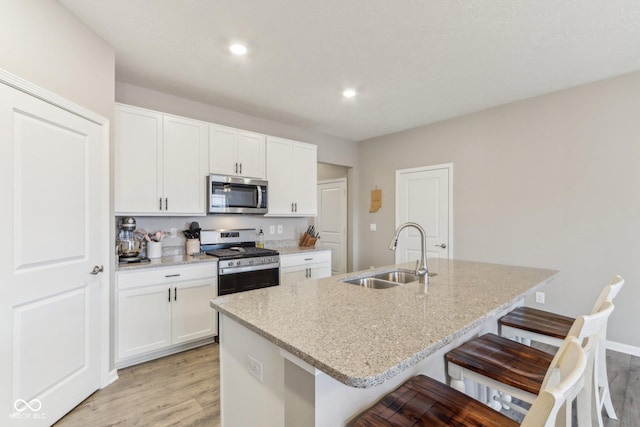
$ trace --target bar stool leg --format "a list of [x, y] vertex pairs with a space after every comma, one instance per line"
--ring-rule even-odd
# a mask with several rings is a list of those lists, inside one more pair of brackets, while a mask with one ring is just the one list
[[605, 340], [601, 340], [599, 343], [598, 349], [596, 353], [595, 368], [596, 369], [595, 378], [597, 378], [596, 385], [596, 390], [597, 408], [601, 409], [604, 404], [607, 415], [610, 419], [618, 420], [618, 419], [614, 409], [610, 394], [608, 377], [607, 372], [606, 353]]

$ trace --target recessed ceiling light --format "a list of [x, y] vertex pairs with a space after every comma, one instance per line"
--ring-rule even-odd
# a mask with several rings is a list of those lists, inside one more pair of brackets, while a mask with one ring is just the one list
[[344, 97], [349, 98], [355, 97], [357, 93], [356, 92], [354, 89], [347, 89], [343, 91], [342, 94]]
[[232, 53], [236, 55], [245, 55], [247, 52], [247, 47], [241, 44], [232, 44], [229, 49]]

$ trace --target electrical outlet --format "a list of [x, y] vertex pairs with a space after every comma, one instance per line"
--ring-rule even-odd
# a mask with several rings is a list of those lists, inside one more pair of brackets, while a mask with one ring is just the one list
[[377, 231], [377, 224], [370, 224], [369, 228], [371, 232], [373, 232]]
[[545, 293], [543, 292], [536, 292], [536, 298], [535, 296], [536, 302], [536, 303], [545, 304]]
[[270, 225], [269, 229], [269, 233], [271, 234], [275, 234], [276, 232], [276, 230], [275, 225]]
[[278, 225], [277, 228], [277, 234], [283, 234], [283, 225]]
[[263, 364], [258, 361], [249, 355], [247, 355], [247, 368], [250, 374], [254, 377], [260, 382], [263, 383]]

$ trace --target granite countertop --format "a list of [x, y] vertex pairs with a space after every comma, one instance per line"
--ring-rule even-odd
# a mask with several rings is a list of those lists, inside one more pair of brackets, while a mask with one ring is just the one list
[[[193, 256], [189, 255], [181, 255], [165, 256], [156, 259], [152, 259], [147, 263], [136, 263], [120, 265], [116, 264], [116, 271], [128, 271], [137, 269], [159, 267], [207, 262], [217, 262], [218, 258], [201, 253], [198, 255]], [[328, 250], [330, 249], [321, 249], [314, 247], [290, 246], [284, 246], [282, 247], [268, 247], [270, 248], [278, 250], [279, 254], [284, 255]]]
[[217, 262], [218, 258], [204, 254], [194, 256], [190, 255], [186, 255], [164, 256], [160, 258], [152, 259], [147, 263], [135, 263], [116, 266], [116, 271], [129, 271], [139, 269], [180, 265], [186, 265], [200, 263], [206, 263]]
[[219, 297], [211, 300], [211, 306], [287, 351], [346, 385], [361, 388], [373, 387], [415, 364], [550, 281], [558, 272], [552, 270], [453, 260], [429, 260], [429, 269], [439, 274], [429, 279], [428, 292], [417, 282], [386, 289], [371, 289], [340, 282], [341, 278], [354, 278], [399, 267], [407, 268], [415, 264], [404, 264], [262, 289]]
[[280, 255], [287, 255], [301, 253], [313, 252], [330, 250], [331, 249], [313, 247], [299, 246], [287, 246], [283, 247], [275, 247], [271, 248], [278, 251]]

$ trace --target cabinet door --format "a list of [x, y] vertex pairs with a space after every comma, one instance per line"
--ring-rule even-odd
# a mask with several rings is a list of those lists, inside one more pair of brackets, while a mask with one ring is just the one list
[[239, 131], [237, 142], [237, 159], [240, 166], [239, 174], [246, 177], [264, 179], [265, 175], [265, 136], [251, 132]]
[[315, 264], [310, 267], [310, 274], [312, 279], [317, 279], [329, 277], [331, 276], [331, 264], [323, 263], [321, 264]]
[[163, 142], [164, 152], [164, 193], [163, 204], [164, 212], [170, 214], [182, 214], [205, 215], [205, 180], [208, 154], [207, 133], [207, 125], [202, 122], [170, 116], [164, 116], [164, 138]]
[[293, 200], [291, 192], [292, 185], [291, 181], [292, 141], [277, 138], [269, 137], [267, 141], [266, 165], [267, 169], [267, 181], [269, 182], [268, 193], [268, 215], [292, 215], [292, 206]]
[[132, 356], [163, 348], [171, 345], [171, 308], [170, 292], [171, 288], [167, 285], [161, 285], [123, 291], [118, 291], [118, 306], [117, 310], [118, 332], [118, 358], [122, 359]]
[[172, 340], [173, 344], [177, 344], [217, 334], [217, 311], [210, 307], [209, 301], [216, 296], [216, 278], [213, 279], [206, 279], [184, 282], [173, 286], [172, 291], [173, 306], [172, 309]]
[[295, 214], [302, 216], [317, 216], [317, 146], [311, 144], [295, 143], [293, 147], [292, 176], [292, 184], [294, 187], [294, 201], [296, 204]]
[[236, 144], [238, 135], [236, 129], [219, 126], [209, 126], [209, 172], [213, 174], [230, 175], [236, 175], [238, 171], [237, 167], [236, 150]]
[[114, 129], [115, 127], [114, 190], [114, 202], [116, 214], [132, 214], [151, 213], [156, 214], [160, 212], [159, 202], [162, 195], [161, 171], [162, 161], [161, 141], [162, 137], [162, 114], [146, 110], [121, 105], [117, 105], [115, 110]]

